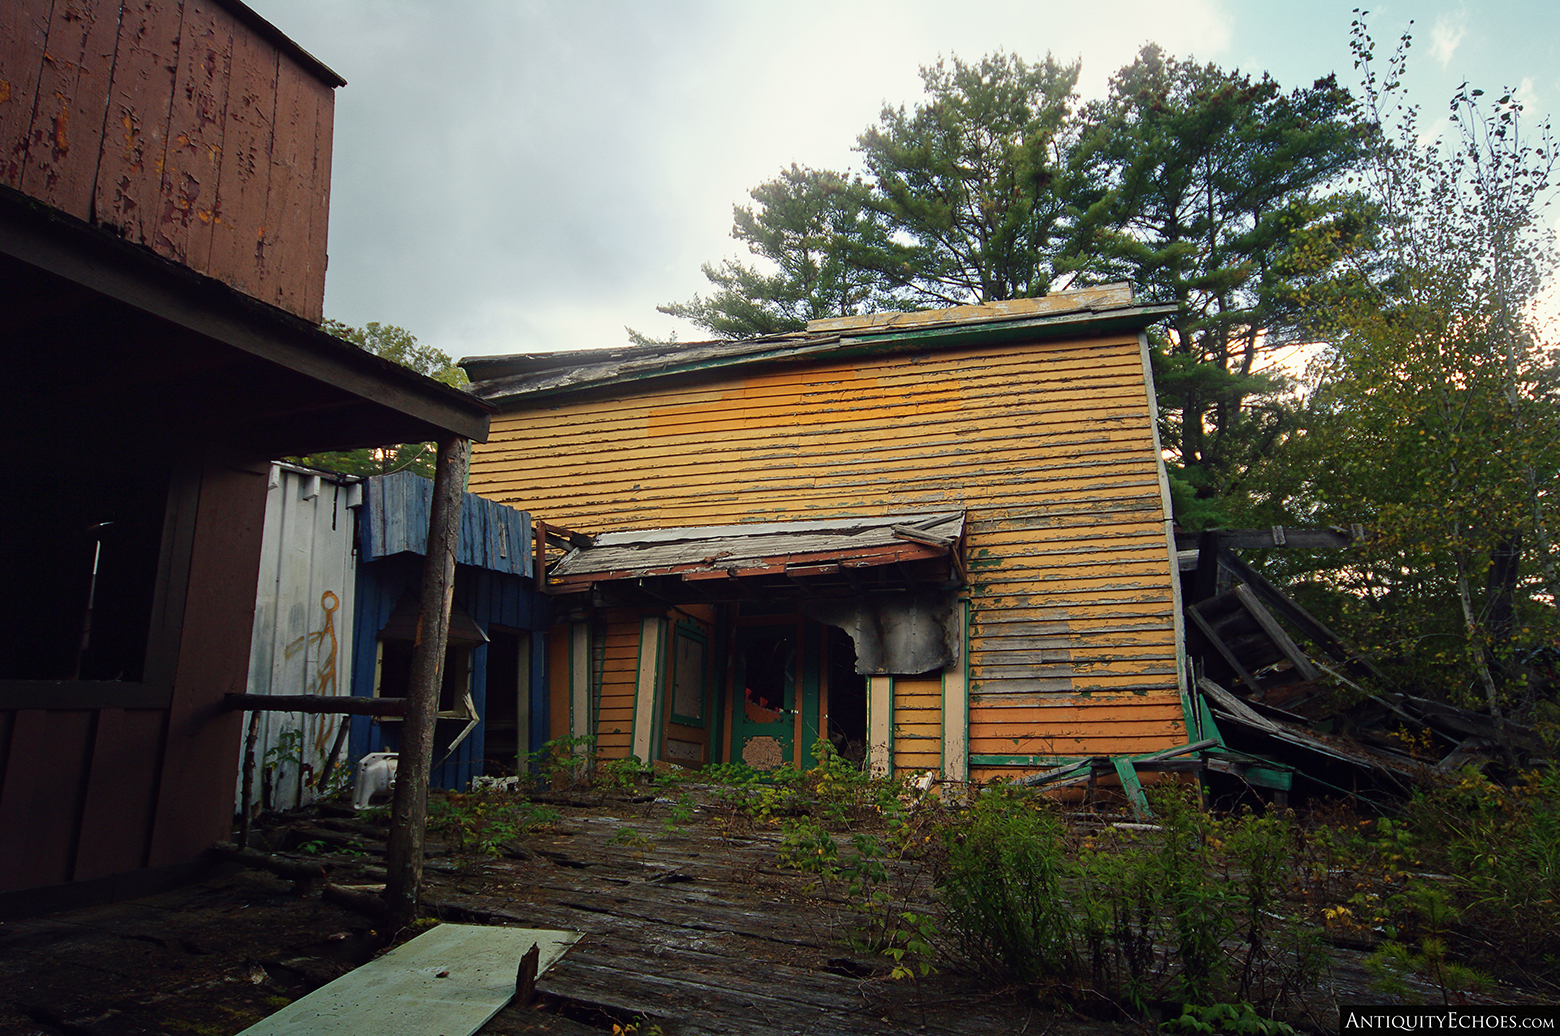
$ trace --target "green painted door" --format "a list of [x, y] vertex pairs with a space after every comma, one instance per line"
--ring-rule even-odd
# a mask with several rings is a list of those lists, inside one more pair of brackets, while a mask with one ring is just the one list
[[794, 620], [754, 625], [745, 622], [737, 630], [733, 671], [732, 706], [732, 753], [734, 760], [767, 771], [795, 761], [795, 720], [797, 704], [797, 677], [801, 670], [799, 626]]

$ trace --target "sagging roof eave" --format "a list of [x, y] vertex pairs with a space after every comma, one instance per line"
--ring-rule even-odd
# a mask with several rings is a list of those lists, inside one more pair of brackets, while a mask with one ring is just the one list
[[596, 361], [477, 380], [477, 374], [504, 369], [504, 361], [527, 367], [545, 361], [542, 354], [460, 360], [473, 379], [470, 392], [505, 409], [520, 407], [540, 399], [684, 375], [767, 364], [796, 363], [820, 357], [840, 358], [959, 347], [964, 345], [1138, 332], [1174, 313], [1177, 307], [1164, 305], [1132, 306], [1022, 318], [956, 322], [841, 334], [780, 336], [729, 342], [694, 343], [673, 349], [654, 347], [586, 353]]
[[[728, 526], [618, 532], [603, 535], [590, 545], [576, 547], [552, 566], [546, 583], [550, 593], [572, 593], [603, 584], [632, 584], [654, 579], [684, 584], [753, 584], [755, 580], [779, 578], [798, 583], [827, 577], [855, 585], [855, 573], [896, 569], [912, 584], [927, 581], [911, 571], [929, 562], [945, 561], [961, 583], [967, 577], [962, 561], [965, 514], [964, 510], [860, 518], [747, 524]], [[947, 573], [940, 573], [933, 582], [945, 582]]]
[[818, 574], [830, 574], [842, 568], [867, 568], [937, 559], [948, 556], [952, 548], [908, 543], [891, 549], [873, 548], [854, 550], [821, 551], [806, 555], [783, 554], [743, 559], [742, 564], [725, 567], [715, 563], [691, 562], [672, 565], [578, 573], [557, 579], [550, 584], [555, 587], [585, 586], [592, 583], [630, 580], [675, 574], [685, 580], [714, 579], [740, 579], [761, 576], [784, 575], [798, 578]]
[[429, 425], [429, 431], [485, 442], [495, 405], [340, 339], [304, 319], [27, 196], [0, 185], [0, 254], [151, 316], [341, 390], [372, 406], [390, 408]]

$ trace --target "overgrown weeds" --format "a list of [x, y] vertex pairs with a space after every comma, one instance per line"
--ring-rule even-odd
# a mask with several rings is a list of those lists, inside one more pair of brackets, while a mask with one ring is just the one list
[[[1480, 985], [1485, 971], [1554, 982], [1560, 969], [1560, 776], [1543, 770], [1506, 789], [1471, 771], [1415, 795], [1394, 817], [1363, 817], [1343, 807], [1301, 818], [1280, 809], [1217, 817], [1203, 809], [1192, 788], [1170, 782], [1149, 790], [1153, 823], [1111, 823], [1108, 817], [1066, 815], [1055, 802], [1022, 787], [993, 785], [963, 805], [920, 793], [903, 780], [872, 777], [819, 742], [813, 769], [759, 771], [737, 763], [692, 772], [653, 770], [632, 759], [596, 764], [591, 743], [551, 742], [537, 757], [535, 786], [625, 791], [652, 785], [657, 797], [647, 806], [671, 837], [703, 816], [733, 839], [765, 829], [779, 833], [776, 864], [812, 875], [815, 892], [838, 908], [838, 938], [854, 950], [886, 958], [891, 976], [916, 983], [936, 969], [966, 971], [1057, 1003], [1112, 1003], [1131, 1015], [1168, 1012], [1182, 1031], [1284, 1033], [1273, 1017], [1295, 1012], [1326, 971], [1330, 942], [1373, 951], [1367, 965], [1379, 992], [1399, 998], [1455, 1001]], [[553, 817], [530, 802], [455, 796], [431, 821], [444, 837], [471, 851], [492, 854]], [[613, 844], [638, 857], [653, 856], [657, 842], [626, 826]]]
[[556, 823], [560, 815], [558, 810], [510, 795], [486, 793], [452, 793], [430, 799], [428, 810], [428, 830], [456, 851], [492, 857], [498, 856], [532, 830]]
[[1247, 815], [1219, 820], [1200, 809], [1180, 787], [1158, 788], [1150, 799], [1158, 824], [1114, 827], [1080, 838], [1062, 822], [1053, 803], [1009, 788], [982, 795], [964, 822], [950, 828], [948, 867], [938, 883], [949, 924], [965, 957], [981, 970], [1035, 990], [1045, 998], [1077, 1002], [1103, 997], [1138, 1013], [1160, 1003], [1214, 1004], [1251, 996], [1266, 1011], [1281, 1005], [1316, 977], [1313, 926], [1301, 908], [1290, 906], [1295, 843], [1288, 818]]

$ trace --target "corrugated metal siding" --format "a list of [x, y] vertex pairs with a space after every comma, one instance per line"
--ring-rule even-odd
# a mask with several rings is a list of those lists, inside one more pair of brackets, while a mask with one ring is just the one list
[[[351, 486], [272, 464], [269, 477], [247, 692], [254, 694], [349, 694], [353, 661], [352, 638], [355, 601], [355, 514], [347, 503]], [[273, 807], [290, 809], [311, 800], [315, 791], [303, 785], [300, 761], [314, 774], [320, 774], [341, 720], [337, 717], [283, 713], [262, 713], [256, 752], [255, 802], [260, 802], [259, 774], [262, 766], [275, 765]]]
[[333, 89], [217, 4], [189, 2], [123, 4], [113, 0], [7, 0], [0, 11], [0, 182], [81, 219], [109, 226], [127, 239], [315, 323], [322, 319], [334, 98]]
[[1043, 757], [1117, 753], [1180, 743], [1184, 736], [1177, 685], [1172, 590], [1154, 433], [1139, 342], [1134, 336], [970, 348], [931, 353], [862, 358], [580, 402], [565, 402], [495, 417], [490, 442], [475, 446], [470, 486], [485, 497], [524, 504], [551, 522], [591, 531], [883, 514], [922, 509], [968, 508], [972, 614], [970, 673], [971, 754]]
[[[365, 561], [375, 561], [404, 551], [422, 555], [426, 550], [433, 484], [427, 479], [406, 471], [366, 479], [367, 502], [362, 529], [362, 553]], [[520, 576], [532, 575], [531, 518], [524, 512], [469, 492], [463, 501], [457, 563]]]

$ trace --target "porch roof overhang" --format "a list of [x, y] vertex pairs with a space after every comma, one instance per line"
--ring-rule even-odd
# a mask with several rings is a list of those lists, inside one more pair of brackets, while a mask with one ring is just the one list
[[7, 374], [12, 383], [0, 428], [12, 440], [33, 443], [42, 455], [106, 453], [164, 457], [218, 447], [242, 458], [261, 461], [283, 456], [457, 437], [485, 441], [494, 406], [336, 338], [302, 319], [7, 188], [0, 188], [0, 341], [7, 343]]
[[865, 593], [942, 588], [963, 582], [964, 511], [609, 533], [569, 552], [550, 569], [547, 586], [552, 593], [583, 592], [606, 584], [627, 585], [688, 602], [732, 600], [756, 596], [815, 597], [859, 596]]

